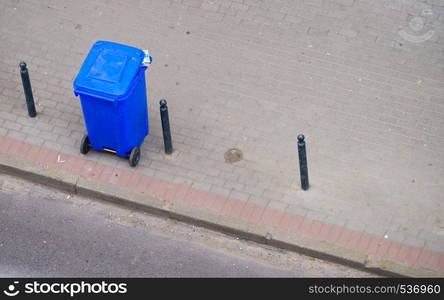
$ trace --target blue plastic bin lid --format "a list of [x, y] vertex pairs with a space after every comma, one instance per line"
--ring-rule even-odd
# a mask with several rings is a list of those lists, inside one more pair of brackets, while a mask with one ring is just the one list
[[74, 90], [75, 94], [86, 94], [113, 101], [125, 99], [134, 84], [133, 81], [140, 68], [146, 68], [142, 63], [145, 57], [144, 51], [133, 47], [112, 42], [104, 41], [97, 41], [92, 47], [81, 68], [74, 82]]

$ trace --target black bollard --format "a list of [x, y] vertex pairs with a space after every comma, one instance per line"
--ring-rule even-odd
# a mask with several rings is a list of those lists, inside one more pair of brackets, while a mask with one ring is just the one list
[[305, 135], [301, 134], [297, 136], [298, 142], [298, 148], [299, 160], [300, 172], [301, 186], [303, 190], [307, 190], [309, 187], [308, 169], [307, 162], [306, 147], [304, 139], [306, 138], [303, 136]]
[[165, 99], [161, 99], [159, 103], [160, 105], [160, 111], [163, 134], [164, 142], [165, 153], [170, 155], [173, 151], [171, 134], [169, 120], [167, 103]]
[[36, 112], [33, 96], [32, 91], [29, 75], [26, 63], [22, 61], [19, 65], [20, 66], [20, 70], [26, 101], [29, 116], [31, 117], [35, 117], [37, 113]]

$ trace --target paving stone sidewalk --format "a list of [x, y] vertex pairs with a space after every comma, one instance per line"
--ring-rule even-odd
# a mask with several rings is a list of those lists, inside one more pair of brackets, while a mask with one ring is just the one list
[[[150, 135], [142, 146], [142, 158], [137, 169], [130, 169], [126, 160], [101, 153], [88, 153], [87, 158], [96, 162], [212, 194], [346, 228], [438, 253], [444, 253], [444, 1], [376, 0], [293, 1], [289, 0], [189, 1], [8, 1], [0, 3], [0, 136], [77, 156], [80, 140], [85, 131], [80, 106], [73, 94], [72, 83], [91, 45], [97, 40], [112, 40], [149, 50], [155, 61], [147, 72], [150, 122]], [[40, 106], [37, 119], [27, 118], [18, 65], [21, 60], [28, 62], [34, 94]], [[163, 154], [158, 104], [160, 97], [168, 100], [175, 153], [169, 157]], [[306, 135], [311, 188], [303, 192], [299, 185], [296, 137], [301, 132]], [[225, 163], [224, 152], [232, 147], [243, 151], [243, 160], [233, 164]]]

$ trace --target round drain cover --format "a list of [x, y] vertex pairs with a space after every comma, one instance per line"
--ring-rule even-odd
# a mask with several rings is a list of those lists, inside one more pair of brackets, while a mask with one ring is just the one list
[[225, 152], [224, 156], [225, 160], [225, 162], [230, 163], [234, 163], [239, 161], [242, 160], [243, 156], [243, 154], [241, 150], [234, 148], [232, 148]]

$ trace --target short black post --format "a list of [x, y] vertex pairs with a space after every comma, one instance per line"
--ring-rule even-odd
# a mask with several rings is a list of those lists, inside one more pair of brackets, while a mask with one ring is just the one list
[[37, 113], [36, 112], [33, 96], [32, 91], [29, 75], [26, 63], [22, 61], [19, 65], [20, 67], [20, 71], [25, 95], [28, 111], [29, 116], [31, 117], [35, 117]]
[[169, 120], [167, 103], [165, 99], [161, 99], [159, 103], [160, 105], [160, 111], [163, 134], [164, 142], [165, 153], [170, 155], [173, 151], [171, 134]]
[[298, 148], [299, 160], [300, 172], [301, 186], [303, 190], [307, 190], [309, 187], [308, 169], [307, 162], [306, 147], [304, 139], [306, 138], [303, 136], [305, 135], [301, 134], [297, 136], [298, 142]]

